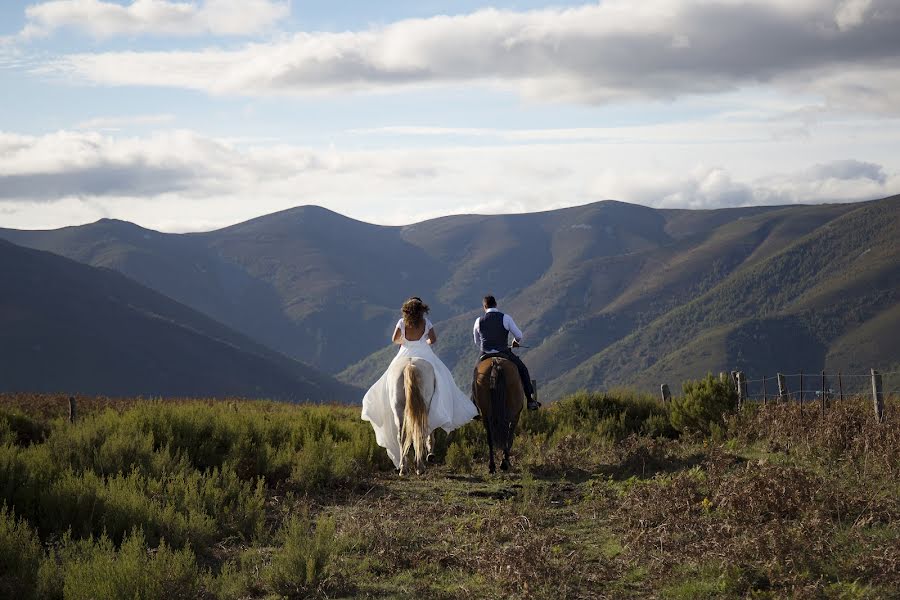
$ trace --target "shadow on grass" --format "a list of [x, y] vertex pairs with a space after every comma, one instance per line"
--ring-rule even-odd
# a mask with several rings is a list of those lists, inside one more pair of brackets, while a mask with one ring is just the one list
[[474, 475], [447, 474], [444, 474], [443, 477], [450, 480], [462, 482], [467, 483], [484, 483], [485, 480], [481, 477]]
[[687, 457], [669, 456], [662, 455], [642, 449], [630, 454], [617, 464], [603, 465], [597, 470], [597, 474], [605, 475], [614, 480], [620, 481], [635, 477], [639, 479], [649, 479], [660, 474], [670, 474], [689, 469], [705, 463], [707, 458], [705, 453], [695, 453]]
[[536, 479], [549, 482], [556, 482], [563, 480], [577, 484], [583, 483], [595, 477], [598, 473], [575, 467], [569, 466], [552, 466], [545, 465], [532, 468], [531, 475]]
[[695, 453], [686, 457], [670, 456], [642, 448], [625, 455], [619, 463], [601, 465], [590, 470], [570, 466], [543, 465], [531, 468], [533, 478], [548, 482], [557, 482], [562, 480], [576, 484], [581, 484], [599, 476], [604, 476], [616, 481], [626, 480], [635, 477], [639, 479], [650, 479], [659, 474], [671, 474], [703, 464], [709, 459], [705, 453]]

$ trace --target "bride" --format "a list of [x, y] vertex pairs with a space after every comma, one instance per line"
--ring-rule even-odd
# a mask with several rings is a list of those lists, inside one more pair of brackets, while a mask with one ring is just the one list
[[417, 297], [412, 297], [402, 305], [402, 318], [398, 321], [392, 337], [393, 343], [401, 345], [399, 351], [379, 380], [369, 389], [363, 400], [362, 419], [372, 424], [378, 444], [387, 450], [388, 455], [396, 467], [400, 468], [403, 454], [400, 443], [400, 415], [394, 409], [394, 400], [402, 391], [403, 373], [406, 366], [416, 359], [425, 359], [434, 369], [434, 392], [429, 404], [426, 397], [427, 415], [427, 429], [424, 433], [428, 437], [437, 427], [449, 432], [465, 424], [477, 414], [477, 409], [469, 397], [458, 388], [449, 370], [430, 347], [438, 341], [432, 325], [426, 316], [430, 308]]

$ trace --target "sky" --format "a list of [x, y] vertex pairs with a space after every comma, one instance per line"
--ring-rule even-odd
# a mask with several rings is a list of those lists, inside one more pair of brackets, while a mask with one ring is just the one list
[[755, 205], [862, 201], [900, 192], [900, 0], [604, 0], [600, 2], [372, 0], [65, 0], [18, 2], [0, 2], [0, 227], [45, 229], [116, 218], [168, 232], [210, 230], [299, 205], [316, 204], [367, 222], [397, 225], [450, 214], [531, 212], [613, 199], [661, 208], [716, 208]]

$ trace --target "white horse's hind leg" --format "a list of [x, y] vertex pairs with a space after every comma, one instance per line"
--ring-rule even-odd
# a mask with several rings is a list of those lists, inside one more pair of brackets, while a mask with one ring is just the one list
[[434, 432], [430, 432], [426, 439], [426, 448], [427, 454], [426, 461], [430, 463], [435, 462], [436, 458], [433, 451], [434, 445]]
[[[433, 366], [427, 361], [423, 359], [414, 359], [422, 374], [420, 384], [420, 390], [428, 410], [430, 410], [433, 397], [436, 391], [436, 378]], [[433, 451], [434, 445], [434, 432], [430, 430], [426, 436], [425, 443], [426, 456], [424, 461], [422, 462], [420, 475], [425, 471], [425, 461], [431, 463], [435, 461], [435, 456]]]
[[393, 406], [395, 417], [399, 426], [397, 433], [397, 440], [398, 446], [401, 450], [401, 458], [398, 472], [401, 477], [409, 474], [407, 453], [402, 453], [403, 443], [402, 435], [406, 403], [403, 376], [401, 373], [395, 388], [397, 395], [394, 399]]

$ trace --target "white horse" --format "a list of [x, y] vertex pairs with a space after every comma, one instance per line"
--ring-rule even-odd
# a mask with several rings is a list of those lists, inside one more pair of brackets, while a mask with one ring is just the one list
[[424, 473], [426, 460], [430, 462], [434, 459], [433, 448], [433, 433], [429, 430], [428, 415], [436, 384], [434, 368], [427, 360], [412, 356], [399, 375], [396, 384], [393, 388], [396, 392], [391, 404], [393, 408], [396, 421], [400, 424], [398, 439], [401, 450], [401, 462], [398, 473], [402, 476], [408, 473], [408, 455], [410, 447], [414, 449], [416, 472], [419, 476]]

